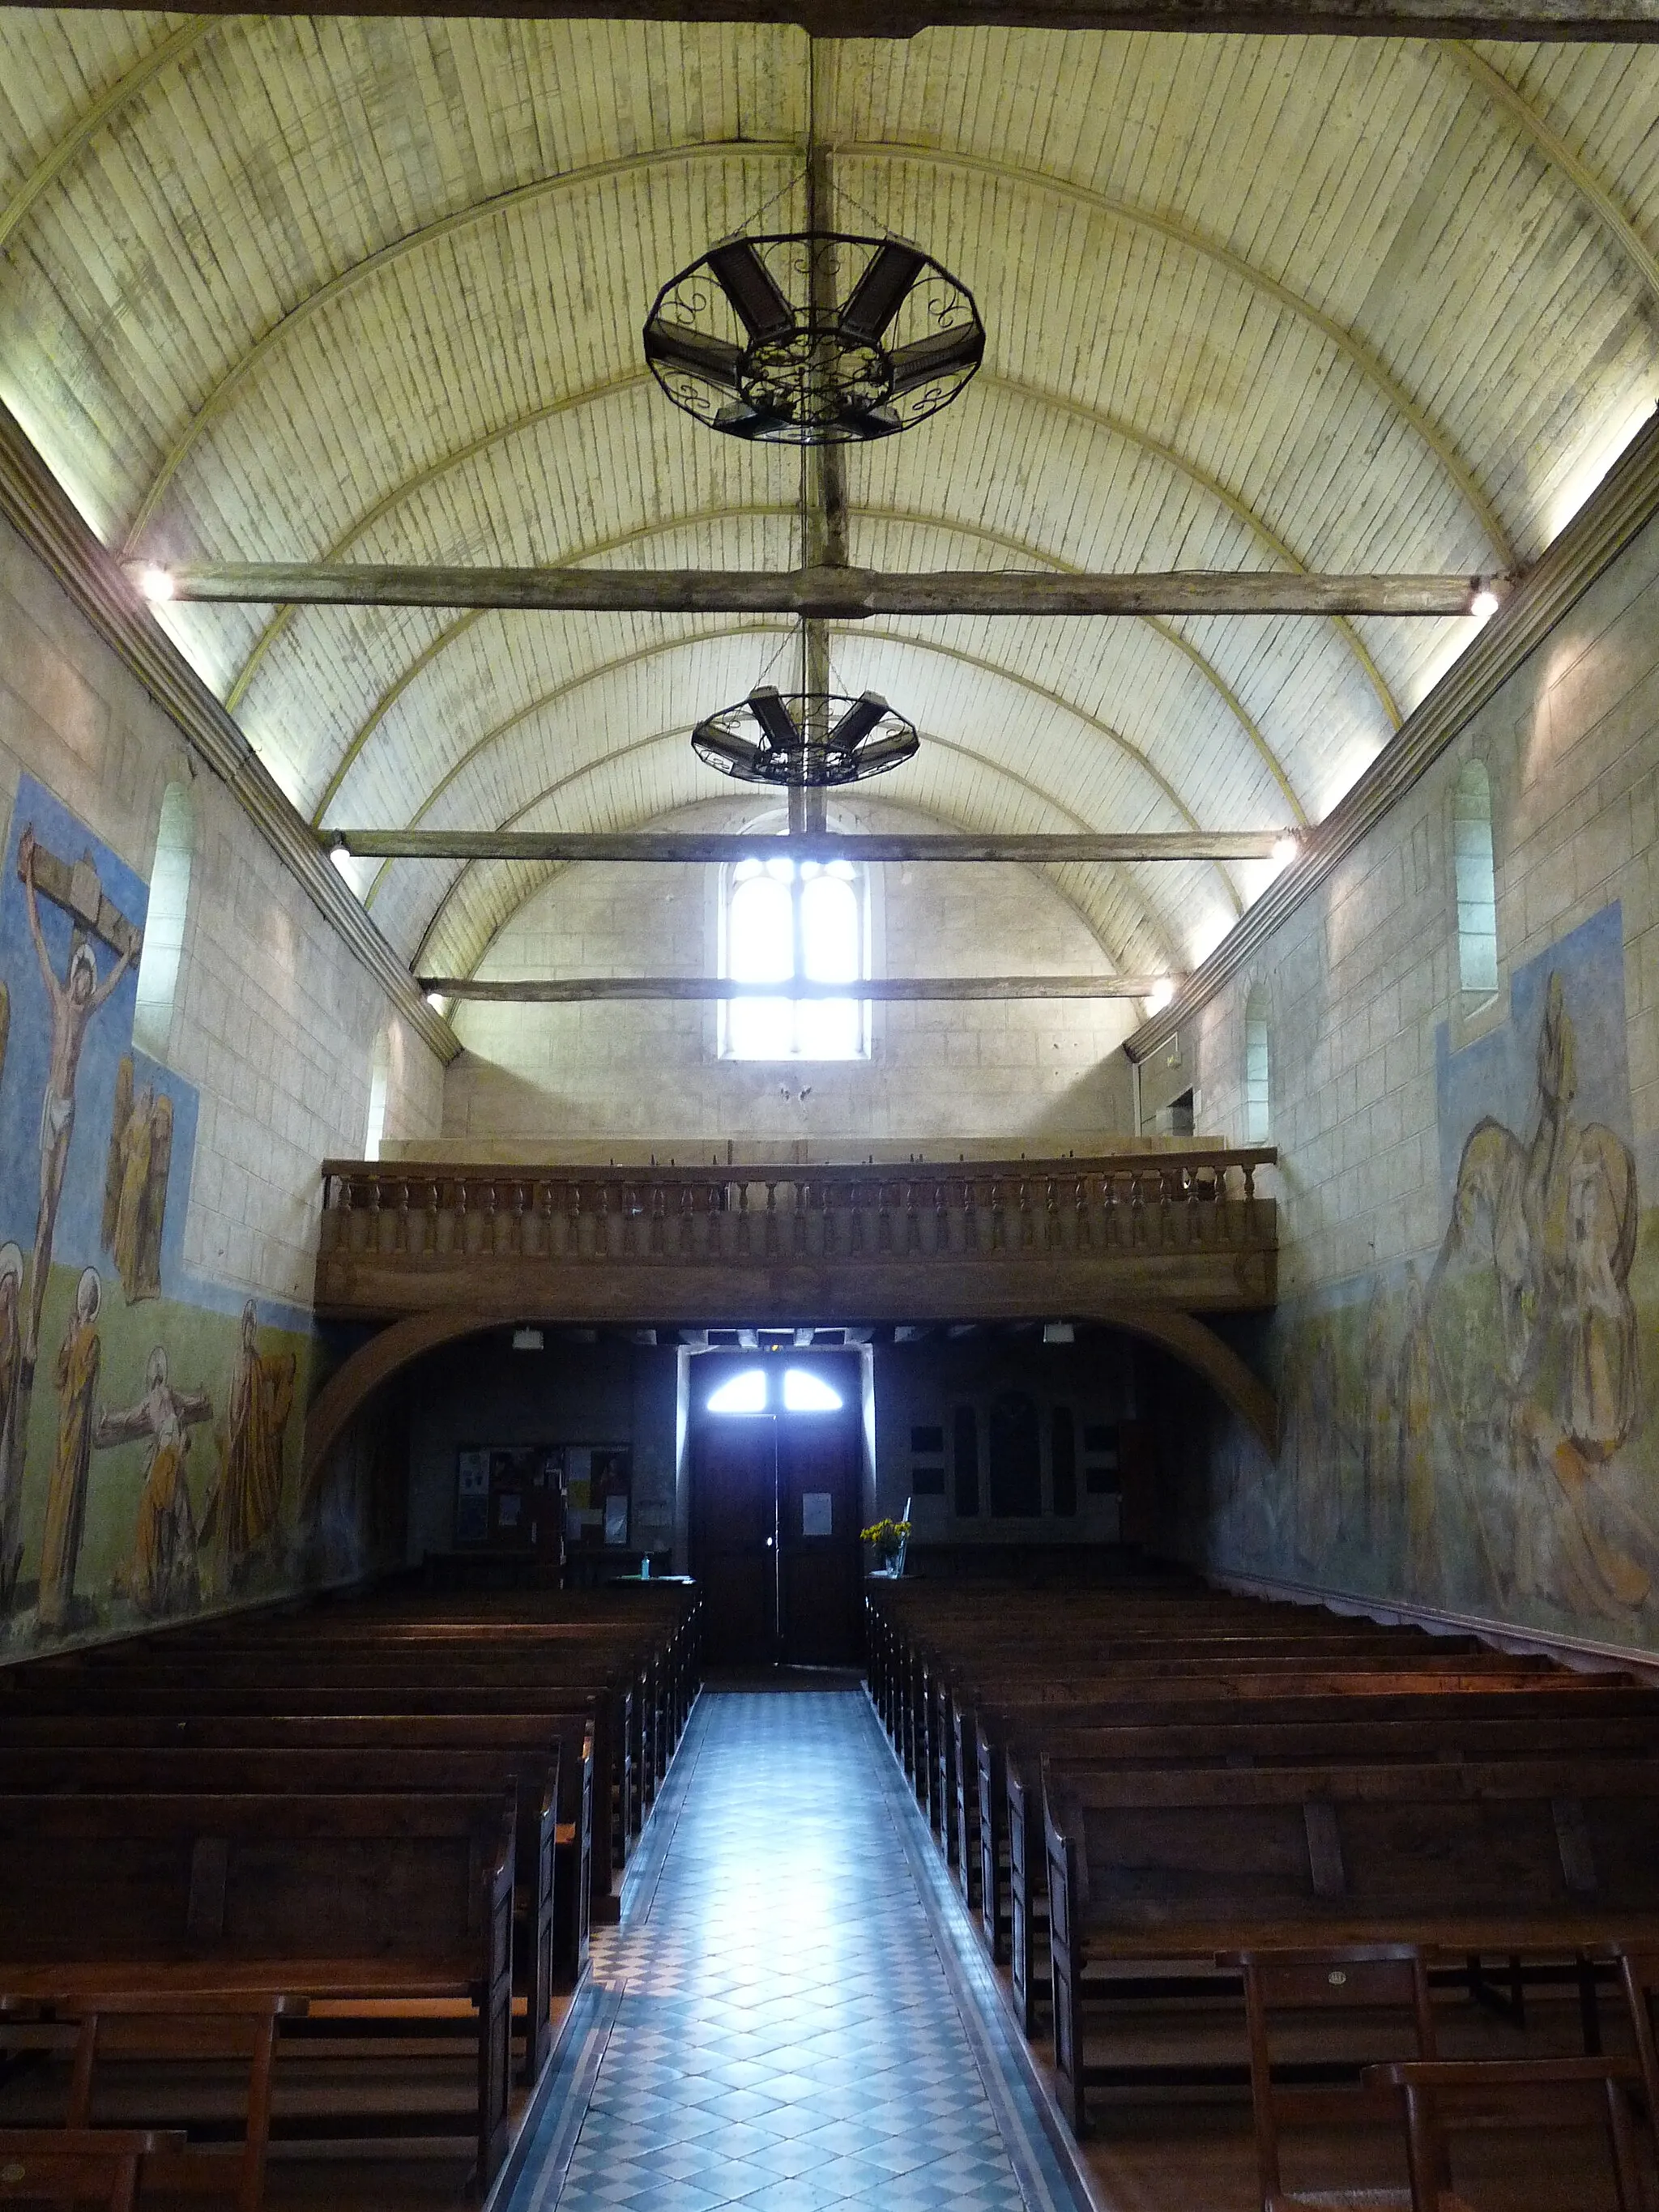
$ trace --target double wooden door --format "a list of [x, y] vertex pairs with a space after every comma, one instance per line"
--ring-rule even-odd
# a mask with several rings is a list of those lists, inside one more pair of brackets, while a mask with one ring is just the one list
[[[831, 1383], [842, 1402], [838, 1412], [791, 1413], [781, 1404], [781, 1372], [769, 1362], [768, 1409], [732, 1416], [703, 1411], [694, 1414], [690, 1503], [691, 1569], [703, 1587], [708, 1653], [711, 1664], [730, 1666], [855, 1664], [860, 1650], [861, 1550], [859, 1540], [861, 1463], [856, 1361], [814, 1361], [811, 1370]], [[707, 1382], [694, 1397], [704, 1400], [714, 1393]]]

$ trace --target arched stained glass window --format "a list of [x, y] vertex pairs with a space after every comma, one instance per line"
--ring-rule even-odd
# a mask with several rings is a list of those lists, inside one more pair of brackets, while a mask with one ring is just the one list
[[188, 784], [179, 781], [167, 785], [163, 795], [137, 977], [132, 1036], [136, 1048], [161, 1061], [167, 1058], [185, 937], [195, 839], [195, 809]]
[[1246, 1000], [1244, 1026], [1244, 1095], [1243, 1137], [1247, 1145], [1265, 1145], [1271, 1140], [1271, 1060], [1270, 1000], [1267, 985], [1259, 983], [1252, 987]]
[[850, 861], [802, 862], [781, 857], [745, 860], [730, 872], [725, 933], [725, 972], [732, 981], [780, 986], [777, 996], [767, 994], [724, 1002], [723, 1050], [730, 1057], [750, 1060], [833, 1060], [861, 1057], [866, 1048], [866, 1008], [855, 996], [803, 997], [793, 989], [798, 983], [857, 985], [866, 972], [864, 884], [860, 872]]
[[1479, 761], [1471, 761], [1460, 771], [1454, 793], [1453, 841], [1457, 920], [1457, 951], [1459, 984], [1467, 1008], [1492, 999], [1498, 989], [1498, 938], [1491, 789], [1486, 768]]

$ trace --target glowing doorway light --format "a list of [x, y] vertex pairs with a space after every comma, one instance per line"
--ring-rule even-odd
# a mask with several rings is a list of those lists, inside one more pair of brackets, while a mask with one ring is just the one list
[[782, 1387], [782, 1401], [785, 1411], [791, 1413], [825, 1413], [841, 1410], [843, 1401], [840, 1395], [819, 1376], [805, 1369], [791, 1367], [785, 1371]]
[[718, 1415], [755, 1415], [767, 1410], [768, 1386], [766, 1372], [760, 1368], [740, 1371], [716, 1389], [707, 1400], [707, 1411]]

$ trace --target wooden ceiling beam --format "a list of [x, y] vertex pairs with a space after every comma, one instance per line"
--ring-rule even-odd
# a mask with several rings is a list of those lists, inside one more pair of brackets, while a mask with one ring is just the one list
[[1053, 834], [874, 833], [731, 833], [363, 830], [345, 829], [329, 833], [326, 847], [358, 858], [571, 862], [575, 861], [724, 864], [751, 857], [894, 863], [945, 861], [1054, 865], [1073, 862], [1257, 860], [1272, 857], [1285, 830]]
[[167, 568], [131, 563], [134, 581], [151, 599], [218, 604], [460, 607], [556, 612], [640, 612], [677, 615], [757, 613], [853, 622], [885, 615], [1013, 617], [1467, 615], [1482, 588], [1501, 597], [1514, 580], [1469, 574], [1315, 574], [1263, 570], [1077, 574], [1027, 571], [951, 571], [900, 574], [830, 565], [772, 574], [734, 570], [369, 565], [359, 563], [215, 563]]
[[[1497, 40], [1652, 42], [1659, 40], [1659, 0], [437, 0], [422, 12], [449, 17], [665, 21], [680, 22], [793, 23], [817, 38], [906, 39], [934, 27], [1386, 38], [1428, 38]], [[410, 15], [409, 0], [275, 0], [266, 13], [319, 16]], [[243, 0], [206, 0], [202, 14], [243, 13]], [[70, 7], [101, 7], [105, 0], [66, 0]]]
[[1176, 979], [1165, 976], [1072, 975], [865, 979], [853, 983], [752, 983], [707, 976], [567, 977], [503, 981], [422, 977], [422, 991], [451, 1000], [514, 1004], [560, 1004], [648, 1000], [689, 1002], [756, 1000], [838, 1000], [849, 998], [885, 1003], [1061, 1000], [1139, 1000], [1168, 993]]

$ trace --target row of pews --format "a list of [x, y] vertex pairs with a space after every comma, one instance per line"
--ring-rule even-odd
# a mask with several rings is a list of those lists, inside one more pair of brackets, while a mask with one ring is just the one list
[[0, 1669], [0, 2195], [97, 2196], [216, 2195], [254, 2212], [282, 2161], [456, 2161], [481, 2193], [500, 2170], [586, 1962], [592, 1923], [617, 1918], [622, 1874], [684, 1726], [700, 1681], [701, 1601], [694, 1587], [665, 1583], [581, 1592], [390, 1593], [235, 1615]]
[[1451, 2133], [1473, 2119], [1593, 2124], [1604, 2136], [1616, 2201], [1636, 2208], [1659, 2096], [1651, 2006], [1659, 1970], [1659, 1692], [1624, 1674], [1571, 1672], [1541, 1656], [1504, 1655], [1471, 1638], [1375, 1625], [1309, 1608], [1166, 1583], [1065, 1589], [873, 1580], [867, 1587], [868, 1676], [879, 1714], [1075, 2132], [1134, 2099], [1250, 2093], [1262, 2204], [1284, 2203], [1283, 2144], [1290, 2127], [1398, 2129], [1415, 2206], [1441, 2204]]

